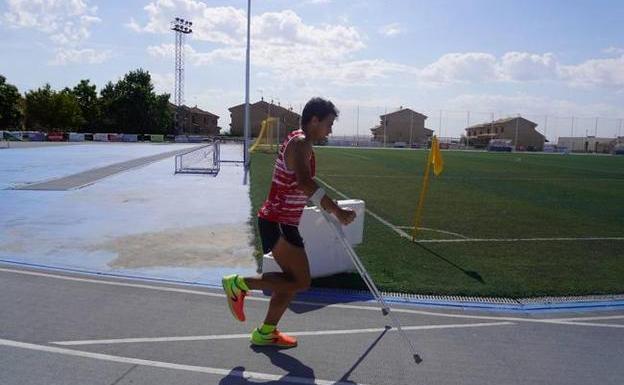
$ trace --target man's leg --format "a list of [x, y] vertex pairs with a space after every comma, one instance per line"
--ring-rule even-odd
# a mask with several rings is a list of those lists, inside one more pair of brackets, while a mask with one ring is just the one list
[[306, 290], [310, 285], [310, 274], [308, 260], [304, 248], [298, 247], [291, 244], [281, 236], [272, 250], [273, 257], [283, 271], [282, 273], [264, 273], [255, 277], [244, 277], [244, 281], [251, 290], [262, 290], [267, 289], [276, 292], [294, 292]]
[[270, 325], [277, 325], [286, 309], [294, 297], [297, 292], [281, 292], [274, 291], [272, 294], [268, 310], [265, 318], [264, 323]]
[[[251, 340], [254, 345], [276, 345], [282, 347], [293, 347], [297, 346], [297, 339], [275, 330], [283, 314], [297, 292], [308, 288], [310, 284], [310, 275], [308, 261], [303, 247], [298, 247], [291, 244], [281, 237], [272, 251], [274, 257], [276, 261], [280, 266], [283, 272], [283, 277], [289, 282], [286, 291], [274, 289], [265, 320], [263, 325], [252, 332]], [[275, 285], [279, 288], [279, 284]]]

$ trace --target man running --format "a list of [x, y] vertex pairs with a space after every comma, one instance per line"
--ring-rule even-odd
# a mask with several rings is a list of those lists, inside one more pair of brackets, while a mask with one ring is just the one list
[[316, 97], [310, 100], [303, 109], [300, 129], [290, 133], [280, 147], [273, 172], [271, 188], [268, 197], [258, 212], [258, 224], [264, 254], [271, 252], [283, 273], [264, 273], [255, 277], [242, 277], [235, 274], [223, 277], [222, 282], [230, 310], [235, 318], [240, 321], [246, 321], [243, 309], [244, 299], [249, 290], [271, 290], [272, 294], [268, 310], [263, 324], [251, 331], [251, 344], [264, 346], [269, 345], [288, 348], [297, 346], [297, 339], [280, 332], [276, 327], [289, 304], [297, 292], [307, 290], [311, 282], [308, 260], [298, 226], [304, 208], [308, 200], [336, 216], [343, 225], [351, 223], [355, 217], [355, 211], [340, 208], [313, 179], [315, 175], [315, 159], [313, 144], [317, 140], [326, 138], [332, 131], [333, 123], [339, 112], [331, 101]]

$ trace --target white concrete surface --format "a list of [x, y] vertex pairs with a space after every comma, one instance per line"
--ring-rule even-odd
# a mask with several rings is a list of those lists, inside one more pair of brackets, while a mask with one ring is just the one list
[[[174, 175], [174, 157], [108, 177], [82, 189], [70, 191], [19, 191], [6, 189], [19, 184], [47, 180], [131, 159], [187, 147], [195, 144], [160, 144], [101, 143], [70, 146], [2, 150], [0, 154], [0, 207], [0, 259], [69, 268], [218, 284], [214, 277], [231, 272], [253, 274], [257, 268], [253, 255], [253, 235], [248, 222], [251, 214], [248, 185], [243, 185], [243, 168], [232, 164], [223, 166], [218, 177], [202, 175]], [[222, 153], [239, 152], [232, 146], [222, 146]]]
[[[347, 251], [344, 247], [331, 226], [324, 218], [317, 207], [313, 206], [304, 209], [299, 228], [300, 233], [303, 239], [310, 266], [310, 273], [313, 278], [322, 277], [345, 272], [357, 272]], [[338, 200], [339, 207], [348, 207], [356, 212], [356, 219], [349, 225], [342, 227], [348, 241], [353, 246], [362, 243], [365, 212], [365, 202], [361, 200]], [[273, 258], [272, 253], [263, 255], [262, 272], [281, 272], [280, 267]]]

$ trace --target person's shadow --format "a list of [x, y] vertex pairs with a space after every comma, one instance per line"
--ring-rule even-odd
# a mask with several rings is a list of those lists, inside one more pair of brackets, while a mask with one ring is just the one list
[[245, 366], [238, 366], [232, 369], [229, 374], [220, 381], [218, 385], [273, 385], [296, 382], [300, 381], [288, 381], [293, 377], [310, 379], [312, 384], [315, 378], [315, 374], [312, 368], [305, 365], [300, 361], [295, 358], [281, 352], [281, 349], [276, 347], [261, 347], [251, 346], [251, 349], [257, 353], [265, 354], [270, 360], [272, 364], [289, 372], [277, 380], [261, 381], [250, 380], [244, 377]]
[[[245, 367], [239, 366], [232, 369], [229, 374], [219, 382], [219, 385], [275, 385], [291, 383], [301, 383], [301, 378], [314, 384], [315, 376], [313, 369], [305, 365], [300, 361], [286, 354], [282, 353], [280, 348], [272, 347], [263, 347], [251, 346], [251, 349], [258, 353], [265, 354], [271, 360], [272, 364], [281, 368], [289, 372], [280, 378], [273, 380], [259, 382], [250, 380], [244, 377]], [[384, 330], [353, 365], [336, 383], [341, 385], [356, 384], [348, 378], [359, 365], [363, 362], [366, 357], [390, 329], [387, 325]]]

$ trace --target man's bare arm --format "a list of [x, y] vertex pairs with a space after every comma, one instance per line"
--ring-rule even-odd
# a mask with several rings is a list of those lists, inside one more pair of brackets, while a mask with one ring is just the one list
[[[309, 198], [316, 192], [319, 187], [312, 177], [311, 174], [309, 159], [310, 159], [312, 150], [308, 144], [302, 140], [294, 139], [288, 147], [287, 152], [287, 159], [290, 159], [293, 165], [297, 181], [298, 186]], [[321, 206], [327, 211], [335, 214], [339, 208], [335, 202], [325, 194], [321, 201]]]

